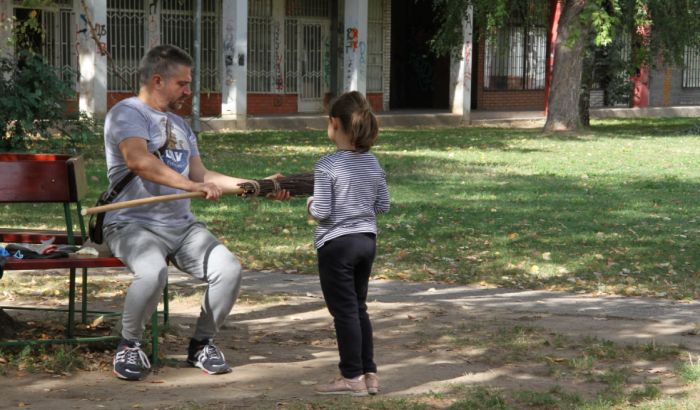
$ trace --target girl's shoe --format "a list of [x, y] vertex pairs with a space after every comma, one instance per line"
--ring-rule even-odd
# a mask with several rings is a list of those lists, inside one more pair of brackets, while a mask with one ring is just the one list
[[316, 393], [325, 395], [338, 394], [348, 394], [354, 396], [367, 396], [368, 392], [363, 375], [350, 379], [348, 379], [341, 376], [326, 384], [317, 385], [315, 388]]
[[378, 393], [379, 389], [379, 379], [376, 373], [371, 372], [364, 374], [365, 383], [367, 390], [370, 395], [374, 395]]

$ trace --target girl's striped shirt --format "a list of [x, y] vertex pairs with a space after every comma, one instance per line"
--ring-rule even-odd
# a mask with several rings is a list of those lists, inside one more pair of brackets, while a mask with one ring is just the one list
[[317, 249], [333, 238], [354, 233], [377, 233], [376, 214], [388, 212], [390, 205], [389, 195], [384, 172], [375, 156], [368, 152], [362, 153], [346, 150], [340, 150], [321, 158], [316, 164], [314, 175], [314, 199], [309, 208], [310, 215], [319, 222], [315, 231], [315, 245]]

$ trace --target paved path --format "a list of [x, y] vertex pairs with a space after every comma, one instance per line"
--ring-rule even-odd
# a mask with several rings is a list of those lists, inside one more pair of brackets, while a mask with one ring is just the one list
[[[391, 280], [373, 280], [370, 284], [370, 300], [382, 303], [404, 303], [435, 304], [473, 311], [482, 311], [516, 313], [533, 316], [545, 327], [585, 333], [612, 340], [633, 342], [654, 340], [682, 344], [690, 350], [700, 352], [700, 302], [685, 302], [646, 298], [604, 296], [600, 297], [562, 292], [540, 291], [462, 286], [428, 283], [415, 283]], [[310, 275], [298, 275], [269, 272], [245, 272], [244, 289], [267, 293], [284, 293], [308, 295], [322, 297], [317, 277]]]

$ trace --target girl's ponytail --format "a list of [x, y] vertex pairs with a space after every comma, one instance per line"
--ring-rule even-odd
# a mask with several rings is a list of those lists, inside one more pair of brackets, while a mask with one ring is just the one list
[[360, 93], [356, 91], [352, 91], [341, 95], [332, 105], [330, 111], [329, 116], [340, 119], [340, 124], [344, 131], [351, 135], [353, 146], [357, 152], [367, 152], [373, 146], [378, 134], [378, 125], [376, 117], [372, 112], [369, 104], [365, 97]]

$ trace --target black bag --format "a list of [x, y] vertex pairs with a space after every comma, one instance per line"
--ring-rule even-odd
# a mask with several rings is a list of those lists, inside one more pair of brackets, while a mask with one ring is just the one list
[[[91, 214], [88, 226], [88, 234], [91, 241], [96, 244], [103, 244], [103, 227], [105, 212], [95, 214]], [[107, 191], [102, 192], [95, 204], [96, 207], [111, 203], [123, 189], [135, 176], [134, 172], [130, 172], [120, 180], [111, 192]]]
[[[103, 244], [103, 225], [105, 213], [103, 211], [102, 213], [92, 214], [90, 217], [88, 227], [88, 233], [90, 240], [94, 243], [99, 244]], [[109, 203], [109, 194], [106, 190], [100, 194], [100, 196], [94, 206], [101, 206]]]

